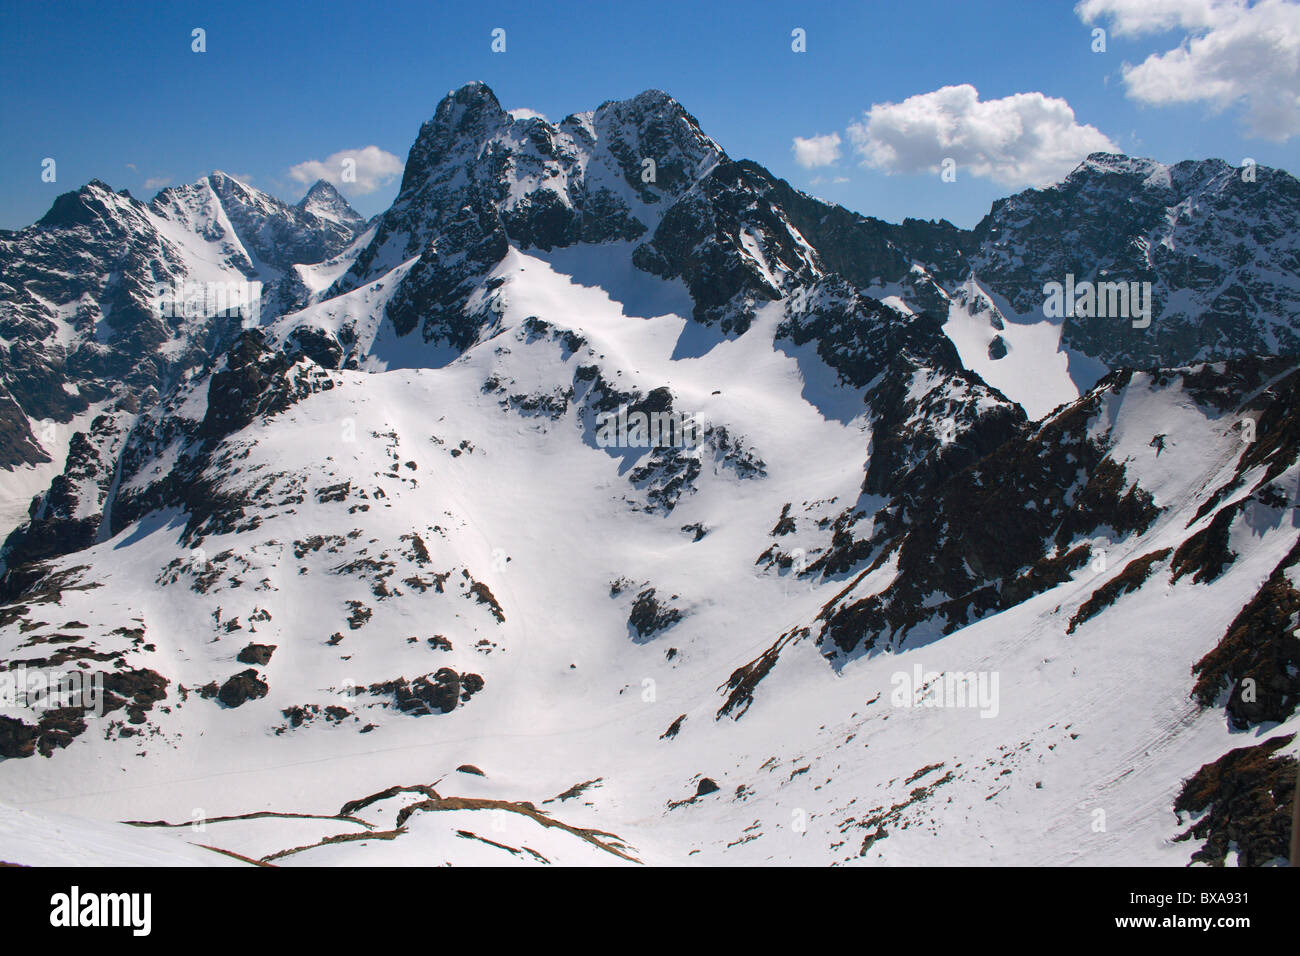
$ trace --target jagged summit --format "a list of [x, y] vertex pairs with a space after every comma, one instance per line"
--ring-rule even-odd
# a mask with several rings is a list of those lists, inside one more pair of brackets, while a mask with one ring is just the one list
[[1082, 169], [1088, 169], [1106, 172], [1116, 172], [1127, 173], [1136, 172], [1147, 175], [1156, 170], [1165, 168], [1164, 164], [1150, 158], [1132, 156], [1122, 153], [1099, 151], [1088, 155], [1070, 175]]
[[206, 178], [216, 186], [223, 186], [229, 184], [234, 184], [246, 189], [254, 188], [238, 178], [227, 173], [222, 170], [216, 169], [211, 172]]
[[665, 91], [655, 88], [648, 88], [629, 98], [622, 100], [607, 100], [602, 103], [600, 108], [608, 107], [623, 104], [629, 104], [642, 109], [669, 110], [676, 110], [685, 112], [678, 101]]
[[1166, 164], [1150, 159], [1103, 153], [1091, 155], [1061, 183], [999, 199], [972, 232], [978, 246], [969, 259], [970, 269], [990, 291], [1004, 297], [1015, 314], [1042, 317], [1042, 285], [1073, 275], [1078, 280], [1115, 280], [1151, 283], [1153, 308], [1149, 332], [1133, 336], [1115, 316], [1072, 316], [1063, 323], [1063, 344], [1115, 367], [1151, 367], [1238, 355], [1300, 351], [1300, 181], [1286, 172], [1265, 167], [1234, 167], [1217, 158]]
[[296, 205], [298, 209], [329, 220], [354, 226], [363, 222], [363, 217], [357, 213], [343, 195], [331, 183], [324, 179], [318, 179]]
[[1264, 166], [1233, 165], [1220, 158], [1190, 159], [1168, 164], [1149, 157], [1133, 156], [1121, 153], [1096, 152], [1089, 155], [1059, 183], [1031, 191], [1067, 189], [1073, 184], [1098, 178], [1137, 179], [1147, 188], [1182, 193], [1194, 188], [1235, 177], [1243, 182], [1266, 182], [1296, 180], [1286, 171]]
[[486, 138], [495, 130], [509, 124], [512, 118], [502, 109], [494, 93], [486, 84], [475, 81], [449, 92], [438, 104], [432, 118], [423, 124], [409, 152], [399, 193], [399, 198], [420, 187], [438, 164], [454, 154], [458, 146], [462, 149]]
[[664, 91], [652, 88], [643, 91], [627, 99], [605, 101], [594, 111], [596, 114], [611, 113], [643, 124], [651, 120], [663, 123], [684, 120], [698, 130], [699, 124], [695, 117], [676, 99]]
[[121, 194], [114, 192], [111, 186], [96, 177], [77, 190], [66, 192], [57, 196], [49, 210], [35, 225], [47, 227], [86, 226], [98, 221], [104, 223], [118, 214], [113, 211], [128, 207], [136, 201], [123, 190]]
[[[452, 92], [439, 103], [431, 120], [423, 124], [409, 154], [398, 198], [378, 220], [373, 238], [329, 294], [342, 295], [414, 259], [386, 306], [386, 315], [401, 336], [421, 324], [427, 340], [446, 340], [461, 349], [483, 330], [487, 315], [470, 321], [463, 311], [464, 303], [480, 273], [500, 261], [512, 243], [524, 249], [552, 250], [587, 243], [656, 241], [676, 202], [717, 170], [726, 155], [670, 97], [653, 91], [627, 101], [609, 101], [590, 113], [573, 114], [557, 125], [535, 116], [517, 119], [504, 111], [489, 87], [475, 82]], [[721, 268], [721, 263], [697, 256], [693, 263], [670, 243], [694, 215], [681, 208], [682, 223], [665, 226], [662, 249], [642, 253], [646, 270], [665, 276]], [[726, 281], [734, 287], [752, 267], [744, 266]], [[739, 244], [739, 232], [728, 228], [727, 244]], [[720, 170], [714, 192], [726, 191]], [[705, 307], [731, 302], [731, 294]]]

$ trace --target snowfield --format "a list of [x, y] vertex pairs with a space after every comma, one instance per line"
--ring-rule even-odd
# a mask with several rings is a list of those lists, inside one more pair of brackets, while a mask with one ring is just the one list
[[[1189, 701], [1189, 664], [1205, 654], [1296, 539], [1293, 524], [1261, 520], [1244, 555], [1215, 587], [1156, 579], [1068, 637], [1065, 622], [1106, 575], [1089, 566], [1064, 585], [935, 641], [830, 667], [810, 640], [793, 643], [742, 718], [717, 717], [722, 684], [785, 632], [808, 624], [842, 585], [756, 568], [783, 504], [856, 498], [868, 442], [861, 423], [826, 419], [806, 399], [798, 362], [772, 347], [770, 321], [696, 359], [671, 359], [684, 318], [632, 318], [626, 306], [515, 250], [499, 270], [509, 297], [499, 332], [445, 368], [328, 372], [333, 387], [225, 440], [242, 451], [230, 487], [261, 487], [262, 524], [253, 531], [204, 538], [206, 556], [230, 555], [208, 592], [194, 593], [188, 568], [171, 584], [162, 570], [188, 553], [179, 540], [180, 516], [159, 516], [65, 561], [100, 586], [65, 594], [47, 624], [88, 621], [103, 647], [117, 626], [140, 626], [153, 649], [127, 655], [191, 690], [127, 745], [100, 721], [57, 757], [0, 763], [5, 816], [71, 812], [106, 824], [72, 831], [96, 863], [116, 819], [180, 821], [132, 849], [144, 861], [194, 860], [186, 846], [208, 845], [257, 858], [367, 828], [288, 817], [187, 826], [186, 821], [258, 813], [335, 815], [343, 804], [395, 785], [430, 784], [440, 795], [533, 804], [568, 826], [612, 833], [636, 860], [650, 863], [1185, 864], [1194, 845], [1171, 842], [1179, 823], [1169, 809], [1182, 779], [1232, 746], [1255, 741]], [[583, 355], [603, 362], [628, 387], [668, 384], [693, 412], [744, 437], [765, 462], [764, 480], [739, 480], [715, 463], [669, 516], [645, 511], [622, 458], [596, 447], [574, 411], [554, 419], [518, 414], [481, 386], [490, 376], [530, 396], [563, 388], [563, 372], [582, 359], [521, 329], [533, 315], [586, 339]], [[1136, 555], [1181, 542], [1199, 497], [1233, 469], [1242, 439], [1170, 388], [1153, 390], [1138, 379], [1103, 414], [1115, 452], [1168, 514], [1139, 541], [1102, 542], [1111, 573]], [[513, 811], [481, 807], [420, 816], [399, 838], [348, 840], [292, 855], [310, 864], [511, 863], [560, 862], [626, 862], [619, 856]], [[451, 713], [416, 717], [390, 712], [354, 689], [446, 666], [482, 675], [485, 689]], [[999, 711], [893, 706], [893, 674], [927, 671], [997, 673]], [[248, 641], [274, 645], [267, 696], [231, 709], [192, 690], [239, 668], [234, 656]], [[636, 640], [627, 621], [633, 596], [650, 585], [684, 616], [649, 640]], [[338, 569], [364, 557], [395, 562], [387, 599]], [[401, 539], [418, 534], [432, 569], [451, 575], [442, 591], [404, 584], [424, 567]], [[282, 711], [307, 705], [349, 708], [349, 717], [291, 728]], [[41, 864], [67, 859], [65, 847], [40, 848], [0, 840], [0, 856]], [[487, 585], [504, 620], [470, 594], [468, 580]], [[861, 854], [865, 822], [880, 818], [886, 833]], [[374, 612], [356, 631], [345, 623], [353, 600]], [[319, 488], [350, 485], [345, 501], [318, 502]], [[380, 833], [393, 827], [378, 810], [356, 814]], [[1157, 428], [1168, 436], [1160, 457], [1148, 445]], [[288, 508], [274, 502], [294, 490], [307, 499]], [[698, 542], [680, 529], [697, 523], [707, 530]], [[704, 776], [719, 789], [696, 797]], [[295, 554], [317, 537], [326, 547]], [[435, 634], [453, 649], [430, 649]], [[678, 734], [661, 737], [684, 714]]]

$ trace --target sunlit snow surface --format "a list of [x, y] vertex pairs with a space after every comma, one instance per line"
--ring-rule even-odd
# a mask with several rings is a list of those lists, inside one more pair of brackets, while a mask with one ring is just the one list
[[[352, 310], [369, 342], [367, 370], [327, 373], [334, 386], [226, 439], [248, 451], [228, 487], [265, 487], [260, 528], [206, 539], [208, 557], [231, 550], [242, 562], [206, 593], [159, 581], [168, 563], [185, 557], [181, 515], [157, 516], [59, 564], [91, 566], [96, 589], [64, 591], [61, 603], [33, 612], [50, 626], [87, 621], [101, 647], [119, 646], [113, 628], [142, 625], [153, 649], [129, 648], [126, 659], [172, 680], [140, 737], [108, 740], [99, 723], [51, 758], [0, 761], [0, 861], [37, 863], [463, 864], [792, 863], [943, 864], [1186, 864], [1195, 844], [1172, 842], [1180, 824], [1169, 808], [1183, 778], [1257, 734], [1230, 734], [1219, 711], [1198, 712], [1189, 699], [1190, 665], [1207, 652], [1295, 540], [1294, 527], [1262, 525], [1213, 590], [1161, 574], [1067, 638], [1067, 620], [1104, 578], [1087, 566], [1068, 583], [936, 641], [831, 667], [811, 640], [789, 645], [742, 718], [717, 717], [728, 678], [793, 628], [808, 626], [846, 582], [800, 579], [756, 565], [786, 502], [799, 514], [833, 516], [858, 499], [870, 436], [852, 409], [861, 394], [838, 385], [817, 358], [772, 347], [782, 304], [765, 307], [745, 336], [687, 350], [683, 291], [621, 266], [618, 244], [544, 257], [512, 250], [492, 277], [504, 280], [506, 308], [494, 333], [458, 359], [393, 338], [379, 319], [391, 280], [309, 308], [272, 329], [284, 333], [306, 318], [327, 327]], [[670, 386], [681, 408], [727, 429], [763, 460], [767, 477], [746, 480], [707, 456], [697, 487], [668, 516], [650, 511], [626, 476], [632, 460], [597, 447], [575, 404], [555, 420], [502, 405], [512, 396], [562, 392], [585, 362], [626, 391]], [[1135, 556], [1180, 543], [1203, 496], [1231, 476], [1241, 445], [1228, 420], [1209, 418], [1179, 391], [1137, 376], [1102, 417], [1121, 460], [1166, 511], [1139, 540], [1102, 541], [1111, 574]], [[974, 368], [1036, 415], [1078, 396], [1049, 328], [1007, 325], [1008, 358], [982, 367], [980, 320], [954, 306], [947, 331]], [[891, 676], [914, 669], [998, 672], [999, 712], [891, 707]], [[444, 668], [483, 675], [486, 687], [450, 713], [411, 717], [349, 690]], [[230, 710], [194, 691], [245, 668], [234, 657], [250, 640], [278, 647], [262, 672], [270, 694]], [[637, 592], [652, 585], [683, 617], [647, 641], [633, 640], [627, 619]], [[428, 798], [408, 790], [342, 816], [343, 805], [395, 786], [430, 785], [442, 802], [397, 821], [398, 811]], [[361, 555], [398, 564], [382, 600], [364, 575], [338, 572]], [[346, 705], [356, 718], [287, 727], [285, 708]], [[521, 328], [530, 316], [583, 336], [578, 353]], [[898, 806], [881, 838], [859, 856], [868, 821]], [[464, 573], [491, 589], [505, 620], [466, 592]], [[443, 594], [402, 583], [427, 572], [451, 572]], [[355, 631], [347, 626], [348, 601], [364, 602], [373, 616]], [[431, 563], [418, 567], [401, 536], [419, 534]], [[320, 503], [316, 490], [349, 481], [354, 495]], [[798, 534], [809, 551], [828, 544], [830, 528]], [[13, 626], [0, 632], [7, 656], [28, 638]], [[295, 543], [315, 536], [340, 543], [295, 555]], [[858, 588], [888, 584], [888, 564]], [[120, 821], [169, 822], [177, 827], [121, 827]], [[1158, 458], [1148, 443], [1156, 431], [1168, 437]], [[719, 789], [694, 798], [702, 776]], [[525, 805], [564, 825], [545, 826]], [[683, 714], [676, 737], [661, 736]]]

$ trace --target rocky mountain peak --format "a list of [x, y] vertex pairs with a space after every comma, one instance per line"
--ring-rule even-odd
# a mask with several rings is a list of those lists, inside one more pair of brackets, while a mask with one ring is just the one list
[[398, 198], [420, 188], [435, 168], [453, 154], [482, 143], [495, 131], [511, 123], [511, 117], [503, 110], [494, 93], [485, 83], [475, 81], [449, 92], [439, 103], [432, 118], [423, 124], [409, 153]]
[[1294, 317], [1300, 308], [1300, 182], [1288, 173], [1266, 167], [1234, 167], [1218, 159], [1184, 161], [1173, 165], [1115, 154], [1092, 154], [1057, 186], [1029, 190], [998, 201], [973, 232], [978, 246], [968, 262], [983, 286], [1007, 299], [1013, 311], [1028, 321], [1043, 319], [1045, 283], [1104, 282], [1150, 290], [1151, 315], [1133, 324], [1123, 316], [1069, 314], [1063, 317], [1063, 343], [1112, 367], [1150, 367], [1300, 348]]
[[207, 178], [214, 188], [227, 188], [231, 185], [244, 185], [240, 181], [221, 170], [213, 170]]
[[1103, 152], [1095, 152], [1088, 155], [1078, 167], [1067, 177], [1067, 181], [1088, 172], [1095, 172], [1103, 174], [1121, 174], [1148, 177], [1153, 173], [1165, 169], [1164, 165], [1150, 158], [1136, 157], [1121, 153]]
[[78, 190], [66, 192], [58, 196], [47, 213], [38, 221], [37, 226], [54, 227], [87, 226], [116, 217], [124, 204], [129, 205], [135, 202], [128, 195], [115, 193], [109, 185], [98, 179], [92, 179]]
[[331, 183], [324, 179], [318, 179], [303, 198], [296, 204], [296, 208], [324, 219], [351, 225], [357, 225], [364, 221], [362, 216], [356, 212], [347, 200]]
[[674, 124], [681, 124], [689, 128], [694, 137], [720, 151], [716, 143], [702, 133], [698, 120], [673, 97], [662, 90], [647, 89], [628, 99], [604, 101], [593, 113], [596, 118], [637, 128], [642, 133], [653, 127], [664, 129], [670, 128]]

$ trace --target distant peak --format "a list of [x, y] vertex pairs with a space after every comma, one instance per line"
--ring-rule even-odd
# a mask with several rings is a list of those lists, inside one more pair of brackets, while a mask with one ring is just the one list
[[353, 209], [347, 200], [332, 183], [324, 179], [318, 179], [311, 187], [303, 198], [296, 204], [297, 208], [323, 218], [346, 224], [354, 224], [362, 221], [362, 217]]
[[78, 189], [61, 194], [56, 198], [48, 211], [36, 224], [47, 226], [65, 226], [88, 225], [102, 214], [115, 215], [109, 209], [119, 205], [116, 201], [118, 197], [110, 186], [96, 177]]
[[493, 92], [486, 84], [476, 80], [448, 92], [439, 102], [432, 118], [421, 127], [420, 140], [432, 135], [453, 135], [460, 131], [477, 127], [491, 119], [508, 117]]
[[653, 107], [675, 107], [680, 108], [680, 104], [674, 97], [662, 90], [655, 88], [649, 88], [641, 92], [632, 98], [631, 102], [641, 105]]
[[1140, 171], [1147, 172], [1158, 164], [1153, 160], [1130, 156], [1126, 154], [1114, 152], [1093, 152], [1084, 159], [1074, 172], [1082, 170], [1094, 170], [1104, 172], [1113, 172], [1128, 173]]
[[1127, 162], [1131, 162], [1132, 158], [1123, 153], [1101, 151], [1089, 153], [1084, 162], [1096, 165], [1119, 165]]
[[329, 199], [342, 198], [341, 194], [329, 181], [322, 178], [317, 180], [310, 188], [304, 197], [303, 202], [315, 198], [324, 198]]
[[[1185, 160], [1172, 164], [1166, 164], [1151, 158], [1130, 156], [1120, 153], [1092, 153], [1067, 177], [1067, 181], [1077, 180], [1090, 174], [1113, 175], [1140, 179], [1146, 187], [1183, 191], [1196, 185], [1233, 175], [1236, 167], [1218, 158]], [[1270, 174], [1271, 170], [1261, 166], [1258, 174]]]
[[491, 98], [494, 102], [496, 99], [495, 95], [487, 84], [481, 81], [474, 80], [464, 84], [459, 88], [448, 93], [449, 96], [464, 98], [477, 97], [482, 97]]

